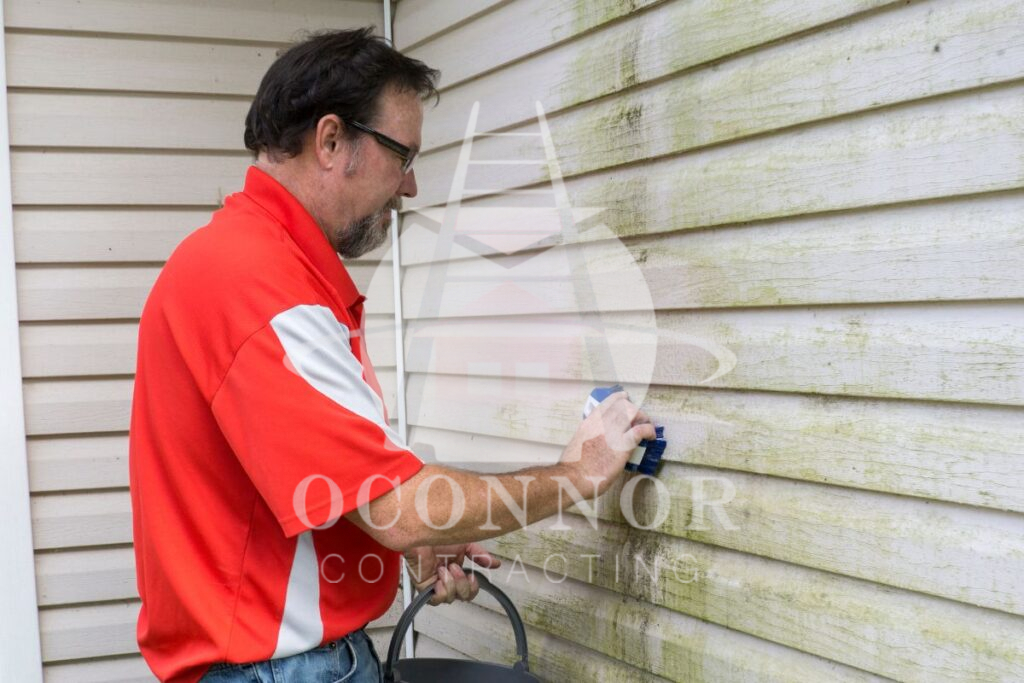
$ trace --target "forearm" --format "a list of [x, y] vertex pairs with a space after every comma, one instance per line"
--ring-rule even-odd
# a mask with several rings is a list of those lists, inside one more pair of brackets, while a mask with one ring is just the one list
[[[499, 536], [550, 516], [573, 503], [573, 499], [565, 490], [581, 488], [574, 469], [564, 464], [526, 468], [515, 472], [489, 475], [450, 469], [443, 473], [459, 483], [466, 496], [465, 509], [452, 528], [438, 532], [440, 539], [452, 539], [447, 542], [467, 542]], [[444, 512], [452, 509], [456, 502], [446, 489], [444, 497], [439, 497], [431, 507], [431, 517], [435, 527], [439, 520], [444, 524], [448, 515]], [[430, 493], [436, 488], [444, 490], [448, 487], [436, 483]]]
[[347, 515], [348, 519], [389, 548], [402, 550], [423, 546], [464, 543], [498, 536], [549, 516], [574, 503], [605, 491], [622, 472], [628, 457], [643, 439], [655, 439], [656, 431], [649, 419], [627, 400], [624, 392], [618, 392], [601, 403], [581, 424], [556, 465], [530, 468], [507, 474], [487, 475], [429, 465], [394, 489]]
[[552, 515], [575, 502], [569, 491], [588, 498], [596, 489], [596, 483], [579, 477], [575, 468], [563, 463], [549, 466], [533, 467], [510, 473], [487, 475], [428, 464], [415, 476], [396, 489], [361, 509], [360, 521], [353, 520], [381, 542], [397, 551], [417, 546], [464, 543], [498, 536]]

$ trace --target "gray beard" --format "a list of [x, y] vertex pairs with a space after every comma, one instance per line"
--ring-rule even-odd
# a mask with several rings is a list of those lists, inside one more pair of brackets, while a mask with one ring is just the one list
[[357, 258], [377, 248], [387, 240], [390, 223], [390, 214], [392, 209], [398, 209], [398, 200], [392, 200], [381, 209], [374, 213], [352, 222], [345, 228], [334, 233], [334, 249], [344, 258]]

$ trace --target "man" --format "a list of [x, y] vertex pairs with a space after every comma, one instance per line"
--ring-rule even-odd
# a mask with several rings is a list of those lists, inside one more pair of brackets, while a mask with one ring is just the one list
[[[170, 257], [147, 301], [140, 324], [138, 364], [130, 436], [130, 469], [138, 587], [142, 602], [137, 634], [141, 651], [156, 675], [163, 681], [379, 681], [379, 661], [362, 627], [382, 614], [395, 599], [402, 551], [420, 589], [435, 584], [435, 603], [474, 598], [479, 586], [459, 568], [467, 556], [484, 568], [499, 562], [473, 543], [553, 514], [563, 506], [558, 477], [588, 497], [607, 489], [641, 439], [655, 436], [648, 419], [620, 393], [609, 399], [580, 426], [558, 464], [496, 477], [498, 483], [528, 510], [521, 520], [489, 493], [487, 480], [470, 472], [423, 464], [390, 428], [363, 337], [363, 300], [338, 257], [357, 257], [387, 238], [390, 209], [417, 193], [412, 163], [420, 144], [424, 99], [434, 94], [437, 73], [362, 30], [322, 34], [287, 50], [266, 73], [246, 120], [245, 145], [256, 154], [242, 192], [230, 196], [208, 225], [187, 237]], [[437, 525], [461, 510], [453, 526], [439, 532]]]

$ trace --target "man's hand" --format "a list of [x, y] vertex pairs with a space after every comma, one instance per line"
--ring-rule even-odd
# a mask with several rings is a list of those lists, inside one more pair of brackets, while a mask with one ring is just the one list
[[587, 483], [591, 478], [598, 480], [597, 493], [604, 493], [623, 472], [625, 464], [642, 439], [656, 439], [655, 426], [647, 415], [629, 400], [625, 391], [614, 393], [598, 404], [586, 419], [582, 421], [572, 439], [563, 452], [560, 462], [574, 467], [579, 474], [578, 487], [587, 499], [594, 493]]
[[409, 549], [404, 555], [417, 592], [421, 592], [436, 583], [435, 592], [429, 603], [433, 605], [451, 603], [455, 600], [472, 601], [479, 592], [479, 583], [474, 575], [466, 576], [462, 569], [463, 561], [468, 557], [477, 565], [490, 569], [499, 567], [501, 562], [476, 543], [441, 546], [426, 546]]

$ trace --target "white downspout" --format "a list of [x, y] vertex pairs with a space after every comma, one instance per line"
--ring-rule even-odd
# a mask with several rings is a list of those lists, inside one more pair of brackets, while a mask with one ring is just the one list
[[[400, 216], [396, 210], [392, 210], [391, 217], [392, 259], [396, 352], [396, 357], [398, 432], [404, 441], [408, 440], [408, 428], [406, 410], [406, 390], [404, 354], [404, 333], [401, 280], [400, 235]], [[407, 568], [403, 560], [401, 573], [403, 602], [403, 609], [408, 608], [413, 596], [412, 582]], [[393, 45], [391, 0], [383, 0], [384, 26], [384, 36], [388, 43]], [[414, 655], [414, 642], [413, 627], [405, 633], [405, 656], [411, 659]]]

